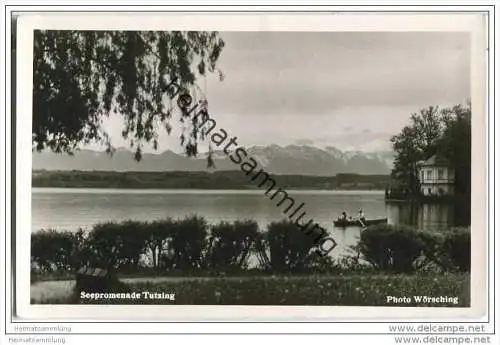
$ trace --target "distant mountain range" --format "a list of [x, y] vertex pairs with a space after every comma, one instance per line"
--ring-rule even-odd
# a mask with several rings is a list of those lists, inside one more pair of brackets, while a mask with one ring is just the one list
[[[389, 174], [392, 166], [393, 158], [393, 153], [389, 151], [371, 152], [351, 151], [343, 152], [333, 147], [327, 147], [323, 149], [311, 146], [304, 146], [292, 145], [284, 147], [276, 145], [256, 146], [247, 149], [248, 157], [254, 157], [267, 172], [277, 174], [331, 176], [341, 173], [374, 174]], [[131, 171], [210, 171], [235, 170], [239, 169], [239, 165], [233, 163], [224, 152], [218, 150], [214, 153], [216, 169], [208, 169], [206, 154], [193, 158], [178, 154], [170, 150], [158, 154], [144, 153], [141, 162], [135, 161], [132, 152], [124, 148], [119, 148], [112, 156], [102, 151], [82, 150], [77, 152], [72, 156], [65, 154], [58, 154], [51, 152], [33, 152], [33, 170]]]

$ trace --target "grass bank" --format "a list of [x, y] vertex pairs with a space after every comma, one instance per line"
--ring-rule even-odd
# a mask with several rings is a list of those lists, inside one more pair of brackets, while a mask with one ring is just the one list
[[[125, 284], [125, 289], [131, 292], [140, 292], [175, 294], [175, 302], [168, 299], [143, 299], [137, 300], [121, 299], [93, 301], [86, 300], [84, 303], [113, 304], [160, 304], [193, 305], [326, 305], [349, 306], [390, 306], [409, 307], [414, 306], [425, 307], [470, 307], [470, 275], [466, 273], [447, 273], [445, 274], [411, 275], [389, 274], [353, 275], [270, 276], [211, 278], [197, 278], [175, 279], [171, 281], [142, 281]], [[458, 297], [458, 303], [417, 303], [412, 296], [424, 296], [437, 297], [441, 296]], [[74, 297], [52, 298], [33, 302], [44, 304], [72, 304], [83, 303]], [[411, 303], [397, 304], [387, 303], [387, 296], [410, 297]]]

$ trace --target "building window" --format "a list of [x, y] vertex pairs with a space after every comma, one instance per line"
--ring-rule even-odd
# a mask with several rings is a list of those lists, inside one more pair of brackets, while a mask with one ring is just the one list
[[444, 170], [442, 169], [438, 169], [438, 179], [440, 180], [444, 179]]
[[426, 172], [427, 174], [426, 179], [428, 180], [432, 179], [432, 170], [427, 170]]

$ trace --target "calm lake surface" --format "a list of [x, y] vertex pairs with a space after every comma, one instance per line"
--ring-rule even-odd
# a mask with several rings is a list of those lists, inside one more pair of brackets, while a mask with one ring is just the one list
[[[264, 190], [155, 190], [97, 189], [50, 188], [32, 188], [32, 232], [42, 229], [52, 229], [76, 231], [78, 228], [91, 229], [92, 225], [99, 222], [128, 220], [129, 219], [147, 221], [169, 217], [180, 218], [195, 214], [205, 217], [209, 223], [249, 219], [257, 221], [263, 230], [270, 222], [284, 219], [283, 207], [277, 207], [276, 202], [264, 194]], [[289, 190], [289, 195], [295, 199], [295, 205], [305, 203], [301, 211], [307, 212], [304, 221], [311, 219], [326, 228], [339, 245], [330, 253], [335, 256], [346, 254], [349, 246], [356, 244], [360, 233], [360, 228], [334, 229], [332, 221], [345, 211], [354, 217], [361, 207], [367, 218], [387, 217], [390, 224], [410, 224], [429, 229], [437, 227], [445, 227], [452, 221], [453, 211], [448, 205], [426, 205], [417, 210], [411, 210], [403, 205], [385, 205], [383, 191], [321, 191]]]

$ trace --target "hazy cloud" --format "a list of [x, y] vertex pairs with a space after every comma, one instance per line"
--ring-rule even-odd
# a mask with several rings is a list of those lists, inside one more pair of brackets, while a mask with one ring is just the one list
[[300, 145], [307, 145], [311, 146], [315, 144], [315, 141], [310, 139], [299, 139], [295, 141], [295, 144]]
[[[430, 105], [448, 106], [465, 102], [470, 96], [470, 45], [468, 33], [455, 32], [391, 32], [323, 32], [319, 33], [275, 32], [221, 32], [226, 44], [218, 65], [227, 77], [221, 83], [215, 75], [199, 82], [199, 86], [206, 87], [211, 115], [222, 126], [248, 145], [266, 145], [270, 143], [285, 145], [299, 142], [365, 146], [385, 141], [387, 146], [390, 136], [397, 133], [408, 121], [410, 114]], [[178, 137], [168, 137], [163, 134], [160, 138], [161, 149], [178, 147]], [[117, 129], [115, 125], [109, 125], [114, 138], [120, 136], [121, 127]]]

